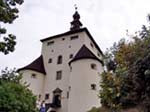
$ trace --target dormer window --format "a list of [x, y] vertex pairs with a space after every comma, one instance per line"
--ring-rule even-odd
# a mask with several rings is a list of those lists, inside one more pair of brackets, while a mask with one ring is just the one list
[[72, 36], [71, 35], [70, 40], [72, 40], [78, 39], [79, 36], [77, 35], [76, 36]]
[[62, 57], [63, 56], [59, 55], [57, 60], [57, 64], [62, 64]]
[[48, 43], [47, 41], [47, 46], [54, 44], [54, 41], [49, 41]]

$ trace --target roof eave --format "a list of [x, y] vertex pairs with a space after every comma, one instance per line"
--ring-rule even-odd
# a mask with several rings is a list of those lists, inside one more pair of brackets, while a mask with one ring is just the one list
[[83, 58], [79, 58], [71, 60], [71, 61], [68, 63], [70, 67], [71, 63], [79, 60], [86, 59], [93, 59], [99, 61], [102, 65], [103, 66], [104, 66], [104, 62], [101, 60], [97, 58], [87, 57], [81, 57]]
[[82, 28], [78, 30], [74, 30], [63, 33], [49, 37], [48, 37], [44, 39], [39, 40], [42, 42], [56, 38], [63, 37], [61, 36], [69, 35], [80, 32], [84, 31], [86, 28]]
[[20, 68], [22, 69], [18, 69], [17, 72], [19, 72], [23, 70], [30, 70], [41, 73], [42, 74], [46, 75], [46, 72], [41, 71], [31, 68]]

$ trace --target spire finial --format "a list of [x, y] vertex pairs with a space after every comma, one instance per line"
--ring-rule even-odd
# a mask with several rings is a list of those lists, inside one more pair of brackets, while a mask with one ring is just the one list
[[77, 10], [78, 8], [76, 4], [74, 5], [75, 9], [75, 13], [73, 15], [73, 21], [71, 22], [71, 26], [70, 30], [77, 30], [81, 28], [82, 27], [82, 23], [80, 21], [80, 16]]
[[78, 8], [76, 3], [75, 5], [74, 3], [75, 10], [76, 12]]

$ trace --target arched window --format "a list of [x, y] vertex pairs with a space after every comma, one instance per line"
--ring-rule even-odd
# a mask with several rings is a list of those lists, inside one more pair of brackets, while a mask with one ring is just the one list
[[53, 92], [53, 99], [51, 105], [52, 108], [60, 108], [61, 106], [61, 96], [62, 90], [58, 88], [56, 88]]
[[57, 64], [62, 64], [62, 56], [60, 54], [58, 57]]

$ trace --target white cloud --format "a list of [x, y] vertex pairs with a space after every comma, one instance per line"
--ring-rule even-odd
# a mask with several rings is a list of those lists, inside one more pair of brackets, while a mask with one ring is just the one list
[[150, 10], [149, 6], [150, 2], [149, 0], [91, 0], [64, 0], [66, 1], [58, 0], [25, 0], [24, 4], [20, 8], [19, 18], [15, 21], [13, 25], [9, 25], [8, 28], [9, 32], [16, 34], [18, 43], [16, 47], [16, 51], [13, 53], [6, 56], [0, 53], [0, 70], [7, 66], [11, 68], [14, 67], [21, 67], [31, 62], [40, 55], [41, 51], [41, 43], [39, 40], [46, 37], [60, 33], [62, 33], [69, 30], [70, 26], [70, 22], [72, 21], [72, 16], [74, 12], [74, 4], [77, 4], [83, 25], [88, 28], [91, 33], [96, 41], [103, 51], [108, 47], [112, 46], [113, 42], [118, 41], [120, 38], [125, 37], [125, 33], [126, 29], [133, 33], [141, 28], [141, 24], [146, 24], [146, 17]]

